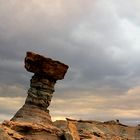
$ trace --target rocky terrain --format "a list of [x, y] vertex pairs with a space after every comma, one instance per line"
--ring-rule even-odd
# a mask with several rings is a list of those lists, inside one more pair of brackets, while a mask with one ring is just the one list
[[64, 77], [68, 69], [68, 66], [58, 61], [53, 60], [32, 52], [27, 52], [25, 59], [25, 67], [27, 71], [34, 73], [33, 77], [31, 79], [30, 83], [30, 87], [27, 93], [28, 95], [26, 99], [25, 103], [17, 112], [12, 119], [8, 121], [4, 121], [0, 126], [0, 140], [140, 140], [140, 126], [132, 127], [121, 124], [118, 120], [114, 121], [102, 122], [93, 121], [73, 120], [68, 118], [65, 120], [59, 120], [52, 123], [51, 117], [49, 113], [48, 106], [50, 105], [53, 94], [56, 81], [64, 79]]
[[73, 138], [69, 140], [139, 140], [140, 138], [140, 126], [135, 127], [124, 125], [115, 120], [110, 121], [106, 122], [90, 121], [78, 120], [80, 121], [75, 120], [67, 119], [67, 121], [58, 121], [54, 122], [55, 127], [56, 126], [65, 132], [69, 132], [72, 137]]

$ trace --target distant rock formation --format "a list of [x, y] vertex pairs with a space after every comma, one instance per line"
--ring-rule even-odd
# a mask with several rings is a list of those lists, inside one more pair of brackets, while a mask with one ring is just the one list
[[105, 122], [94, 121], [88, 120], [79, 120], [79, 121], [67, 118], [66, 121], [62, 120], [52, 122], [51, 117], [49, 113], [48, 106], [50, 105], [54, 90], [54, 86], [57, 80], [63, 79], [68, 69], [68, 66], [58, 61], [53, 60], [32, 52], [27, 52], [25, 59], [25, 67], [27, 71], [34, 73], [33, 77], [31, 78], [30, 87], [28, 91], [28, 95], [26, 99], [25, 103], [21, 108], [14, 116], [10, 121], [4, 121], [0, 126], [0, 140], [140, 140], [140, 125], [133, 127], [128, 126], [121, 124], [119, 120], [113, 120]]

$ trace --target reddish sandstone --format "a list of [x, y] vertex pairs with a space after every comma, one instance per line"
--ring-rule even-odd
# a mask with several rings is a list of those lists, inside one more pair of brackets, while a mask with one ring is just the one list
[[31, 52], [27, 52], [25, 59], [25, 66], [26, 70], [30, 72], [37, 73], [44, 75], [48, 75], [46, 76], [53, 78], [51, 79], [59, 80], [64, 79], [64, 77], [67, 71], [68, 67], [68, 65], [66, 65], [58, 61], [53, 60], [49, 58], [47, 58], [41, 55]]

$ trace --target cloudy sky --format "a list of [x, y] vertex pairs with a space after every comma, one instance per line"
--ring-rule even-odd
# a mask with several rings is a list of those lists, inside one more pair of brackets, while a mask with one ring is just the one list
[[27, 91], [29, 87], [29, 81], [32, 75], [24, 69], [24, 58], [27, 51], [33, 51], [54, 59], [59, 60], [69, 65], [70, 67], [64, 80], [56, 82], [56, 90], [50, 108], [53, 121], [54, 119], [64, 119], [65, 117], [69, 117], [77, 119], [85, 119], [105, 121], [115, 119], [120, 119], [121, 122], [134, 125], [140, 123], [140, 40], [140, 0], [80, 0], [29, 0], [0, 0], [0, 121], [11, 118], [15, 113], [23, 104], [27, 95]]

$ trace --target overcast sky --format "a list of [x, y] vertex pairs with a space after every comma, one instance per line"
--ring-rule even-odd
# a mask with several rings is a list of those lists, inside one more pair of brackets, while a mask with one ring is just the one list
[[121, 122], [128, 124], [136, 124], [140, 123], [140, 40], [140, 0], [55, 0], [0, 0], [0, 121], [11, 118], [24, 103], [32, 74], [28, 72], [24, 69], [24, 58], [26, 54], [26, 51], [33, 51], [35, 52], [62, 62], [70, 66], [67, 74], [64, 80], [58, 81], [55, 88], [56, 88], [50, 109], [53, 120], [58, 119], [64, 119], [67, 117], [78, 119], [88, 119], [104, 121], [115, 119], [120, 119]]

